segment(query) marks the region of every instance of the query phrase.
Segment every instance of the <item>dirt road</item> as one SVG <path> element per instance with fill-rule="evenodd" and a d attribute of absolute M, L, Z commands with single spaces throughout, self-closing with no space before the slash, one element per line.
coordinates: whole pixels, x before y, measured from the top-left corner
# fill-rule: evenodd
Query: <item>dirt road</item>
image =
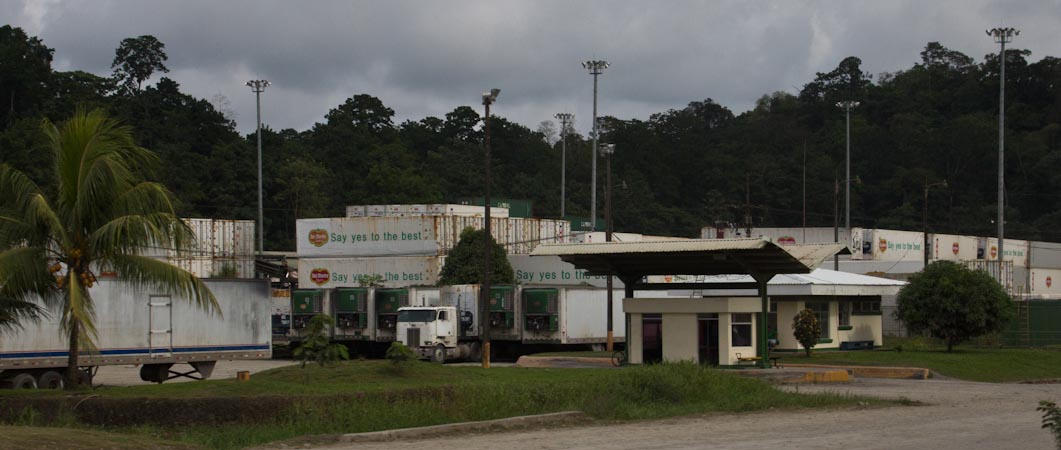
<path fill-rule="evenodd" d="M 841 449 L 938 450 L 1055 449 L 1050 434 L 1040 428 L 1040 415 L 1035 410 L 1039 400 L 1061 401 L 1061 384 L 1019 385 L 936 380 L 860 380 L 848 385 L 827 385 L 787 387 L 802 392 L 839 392 L 887 398 L 905 398 L 931 403 L 927 406 L 902 406 L 885 408 L 793 411 L 716 415 L 609 425 L 451 436 L 428 440 L 336 445 L 318 448 L 339 449 L 482 450 L 504 448 L 535 449 L 786 449 Z"/>

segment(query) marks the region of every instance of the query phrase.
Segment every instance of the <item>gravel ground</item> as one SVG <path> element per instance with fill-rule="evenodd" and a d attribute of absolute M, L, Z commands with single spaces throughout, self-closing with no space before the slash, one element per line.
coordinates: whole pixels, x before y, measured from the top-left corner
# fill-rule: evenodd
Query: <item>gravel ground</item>
<path fill-rule="evenodd" d="M 383 449 L 482 450 L 502 448 L 540 449 L 760 449 L 767 448 L 802 449 L 840 448 L 848 449 L 933 450 L 1055 449 L 1051 435 L 1040 427 L 1040 415 L 1035 409 L 1040 399 L 1061 400 L 1061 384 L 995 384 L 945 380 L 885 380 L 863 379 L 850 384 L 786 386 L 788 390 L 803 392 L 836 392 L 896 399 L 903 398 L 929 403 L 925 406 L 792 411 L 772 411 L 738 414 L 711 415 L 620 424 L 450 436 L 422 440 L 324 446 L 319 449 Z"/>
<path fill-rule="evenodd" d="M 297 362 L 290 360 L 234 360 L 230 361 L 218 361 L 210 379 L 224 379 L 235 378 L 238 371 L 249 371 L 253 373 L 284 366 L 296 364 Z M 139 375 L 140 365 L 117 365 L 115 366 L 99 366 L 93 381 L 94 385 L 119 386 L 125 386 L 145 384 L 152 384 L 141 380 Z M 193 370 L 188 364 L 177 364 L 171 369 L 180 372 L 187 372 Z M 196 381 L 185 377 L 180 377 L 168 381 L 165 383 Z"/>

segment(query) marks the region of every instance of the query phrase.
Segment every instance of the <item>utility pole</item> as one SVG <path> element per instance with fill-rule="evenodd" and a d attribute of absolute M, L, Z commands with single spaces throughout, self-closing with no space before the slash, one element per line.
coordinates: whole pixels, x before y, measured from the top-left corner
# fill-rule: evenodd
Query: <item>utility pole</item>
<path fill-rule="evenodd" d="M 495 102 L 501 90 L 494 88 L 482 95 L 482 102 L 485 108 L 484 125 L 485 180 L 484 199 L 484 227 L 485 231 L 484 248 L 484 269 L 482 283 L 480 287 L 480 318 L 482 325 L 480 330 L 482 343 L 482 367 L 486 369 L 490 368 L 490 312 L 492 264 L 491 259 L 492 254 L 491 209 L 490 189 L 492 184 L 491 169 L 490 120 L 490 105 Z"/>
<path fill-rule="evenodd" d="M 839 195 L 839 184 L 838 177 L 833 176 L 835 180 L 834 183 L 834 242 L 839 242 L 838 227 L 838 221 L 839 203 L 838 199 Z M 839 271 L 838 259 L 838 255 L 834 255 L 834 271 Z"/>
<path fill-rule="evenodd" d="M 601 150 L 602 156 L 606 157 L 606 187 L 605 210 L 606 236 L 606 242 L 612 242 L 613 227 L 612 216 L 612 190 L 611 161 L 615 151 L 615 144 L 603 144 Z M 607 306 L 606 310 L 607 318 L 607 333 L 606 348 L 607 352 L 614 352 L 613 323 L 613 277 L 610 273 L 607 278 L 606 288 L 607 290 Z"/>
<path fill-rule="evenodd" d="M 746 192 L 745 213 L 745 218 L 744 216 L 745 224 L 746 238 L 751 238 L 752 224 L 751 206 L 750 199 L 750 174 L 746 173 Z"/>
<path fill-rule="evenodd" d="M 590 217 L 593 231 L 596 231 L 596 185 L 598 141 L 597 102 L 598 82 L 598 76 L 611 65 L 607 61 L 599 60 L 591 60 L 583 63 L 583 67 L 588 70 L 593 77 L 593 142 L 591 172 L 591 200 Z"/>
<path fill-rule="evenodd" d="M 260 95 L 271 83 L 266 80 L 250 80 L 246 84 L 256 95 L 257 125 L 256 131 L 257 137 L 257 154 L 258 184 L 258 221 L 257 225 L 258 243 L 258 249 L 257 256 L 260 257 L 264 251 L 264 240 L 263 197 L 262 152 L 261 119 Z"/>
<path fill-rule="evenodd" d="M 851 142 L 850 123 L 850 114 L 852 109 L 858 107 L 860 103 L 856 101 L 849 101 L 842 101 L 837 103 L 836 106 L 844 110 L 846 115 L 846 151 L 845 164 L 846 168 L 845 183 L 845 228 L 848 232 L 850 237 L 850 183 L 851 179 L 850 166 L 850 146 Z M 850 246 L 850 241 L 847 245 Z"/>
<path fill-rule="evenodd" d="M 929 190 L 933 187 L 941 187 L 946 188 L 947 184 L 946 180 L 940 182 L 929 184 L 926 176 L 924 187 L 923 210 L 923 225 L 924 265 L 927 269 L 930 257 L 930 248 L 928 234 L 928 198 Z"/>
<path fill-rule="evenodd" d="M 1004 95 L 1006 58 L 1005 53 L 1005 44 L 1011 41 L 1013 37 L 1019 35 L 1020 31 L 1013 28 L 1006 28 L 1001 27 L 986 30 L 987 35 L 993 37 L 995 42 L 1000 44 L 1000 54 L 999 58 L 1000 72 L 999 107 L 999 135 L 997 199 L 998 205 L 997 218 L 998 250 L 999 273 L 1001 277 L 1004 255 L 1004 148 Z"/>
<path fill-rule="evenodd" d="M 560 216 L 562 220 L 566 215 L 566 210 L 565 206 L 566 202 L 566 137 L 568 128 L 573 121 L 574 115 L 570 113 L 559 113 L 554 116 L 561 122 L 562 152 L 561 193 Z"/>
<path fill-rule="evenodd" d="M 807 244 L 806 231 L 807 226 L 806 215 L 807 210 L 806 191 L 806 140 L 803 141 L 803 160 L 802 183 L 802 198 L 803 202 L 802 219 L 803 234 L 801 244 Z"/>

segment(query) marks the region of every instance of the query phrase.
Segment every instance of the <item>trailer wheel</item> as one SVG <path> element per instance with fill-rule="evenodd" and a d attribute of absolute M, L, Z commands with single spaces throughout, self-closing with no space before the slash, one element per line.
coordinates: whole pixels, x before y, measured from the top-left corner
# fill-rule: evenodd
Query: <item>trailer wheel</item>
<path fill-rule="evenodd" d="M 140 375 L 141 380 L 150 382 L 161 383 L 165 381 L 169 378 L 169 370 L 173 363 L 164 363 L 162 364 L 145 364 L 141 366 Z"/>
<path fill-rule="evenodd" d="M 444 345 L 440 344 L 433 349 L 431 356 L 431 362 L 439 364 L 444 364 L 446 359 L 446 349 Z"/>
<path fill-rule="evenodd" d="M 63 389 L 65 385 L 64 378 L 62 374 L 56 371 L 47 371 L 41 374 L 37 381 L 37 387 L 41 389 Z"/>
<path fill-rule="evenodd" d="M 13 389 L 33 389 L 37 388 L 37 382 L 33 375 L 28 373 L 18 373 L 8 381 L 8 385 Z"/>

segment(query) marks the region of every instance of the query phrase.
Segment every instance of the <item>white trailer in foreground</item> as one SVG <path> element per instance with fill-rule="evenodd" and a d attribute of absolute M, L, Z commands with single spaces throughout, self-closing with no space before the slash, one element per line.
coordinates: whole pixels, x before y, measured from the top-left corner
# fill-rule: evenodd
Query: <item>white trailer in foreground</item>
<path fill-rule="evenodd" d="M 181 376 L 204 380 L 210 376 L 217 360 L 268 359 L 272 356 L 271 341 L 270 291 L 267 280 L 239 279 L 203 279 L 215 296 L 220 308 L 216 314 L 200 308 L 190 300 L 174 295 L 158 294 L 136 289 L 102 276 L 98 283 L 90 292 L 95 302 L 96 349 L 81 349 L 78 364 L 86 381 L 90 381 L 94 367 L 105 365 L 141 365 L 140 375 L 144 381 L 159 382 Z M 0 384 L 16 388 L 61 387 L 68 356 L 68 341 L 60 334 L 59 314 L 54 313 L 38 322 L 24 322 L 21 328 L 0 334 Z M 174 364 L 188 363 L 192 368 L 185 372 L 171 370 Z"/>

